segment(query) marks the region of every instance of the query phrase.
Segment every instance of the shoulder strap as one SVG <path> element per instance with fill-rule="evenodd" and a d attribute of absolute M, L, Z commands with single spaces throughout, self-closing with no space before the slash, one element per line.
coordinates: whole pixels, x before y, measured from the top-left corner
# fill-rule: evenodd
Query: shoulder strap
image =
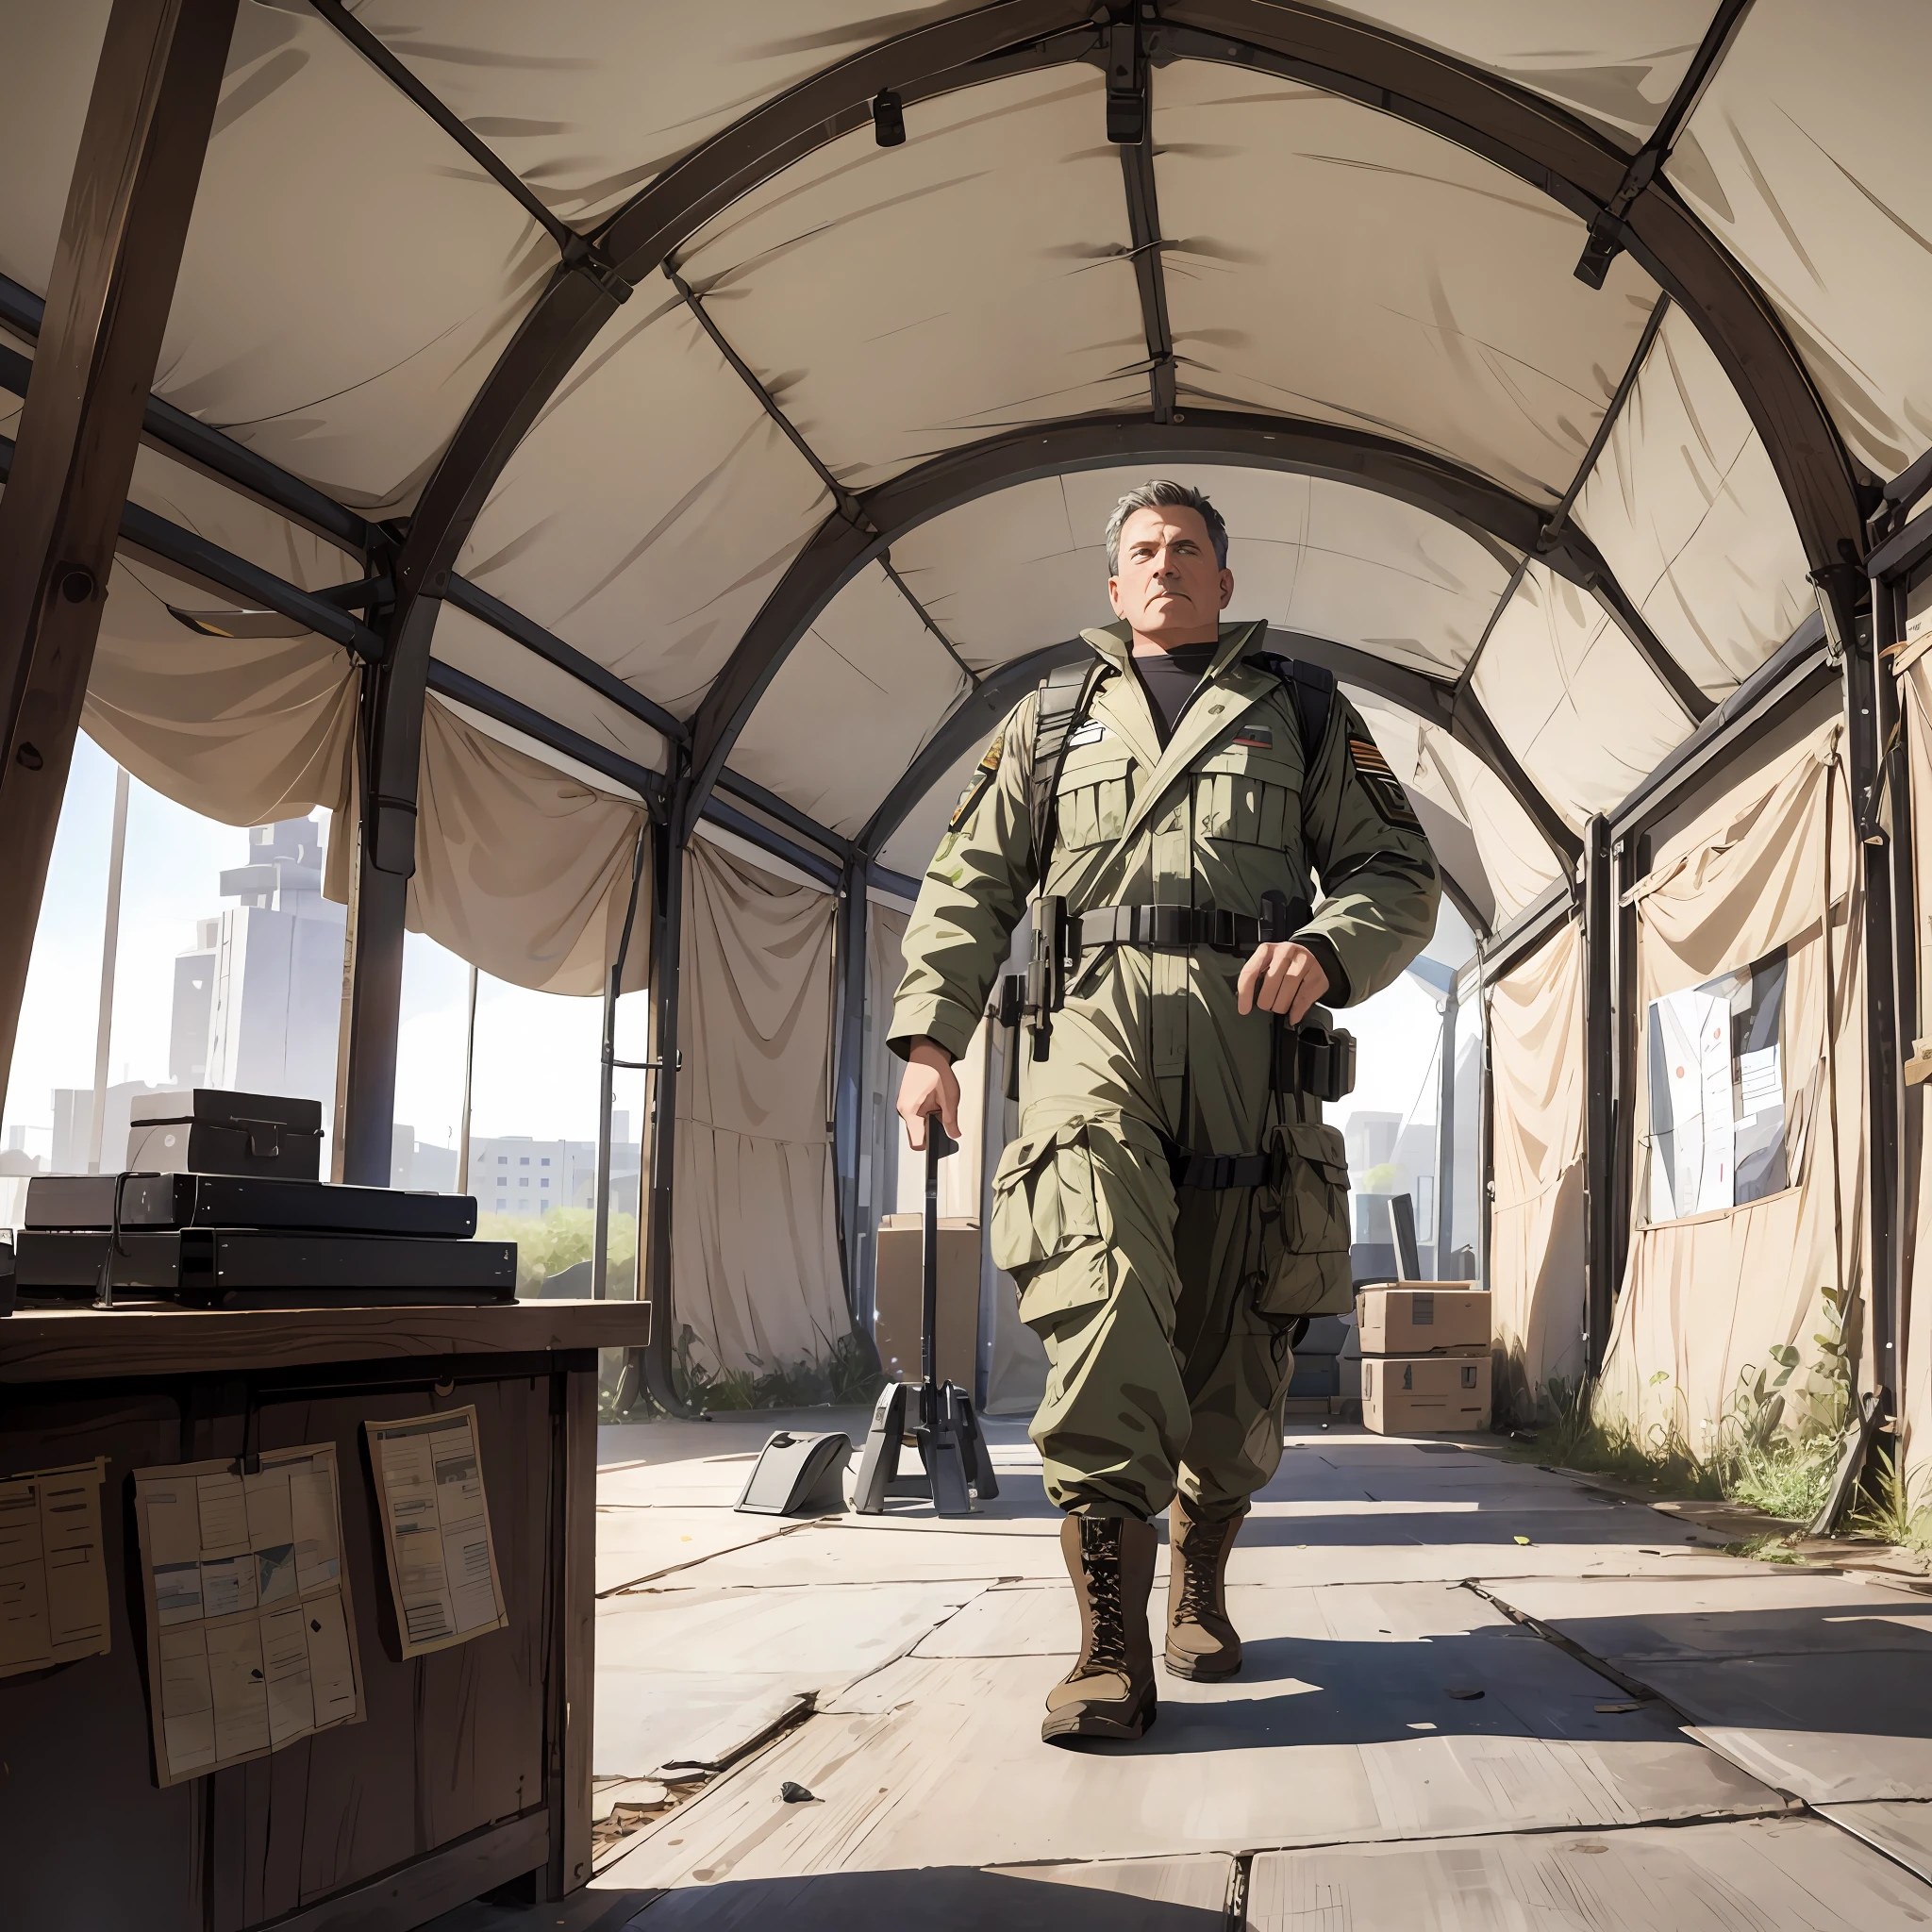
<path fill-rule="evenodd" d="M 1040 684 L 1034 733 L 1030 804 L 1038 877 L 1043 887 L 1055 831 L 1054 801 L 1070 738 L 1085 713 L 1099 684 L 1111 666 L 1097 656 L 1086 661 L 1077 660 L 1050 669 Z"/>
<path fill-rule="evenodd" d="M 1272 653 L 1259 653 L 1247 660 L 1272 672 L 1292 688 L 1299 720 L 1306 769 L 1311 769 L 1326 732 L 1337 687 L 1335 675 L 1325 667 Z"/>

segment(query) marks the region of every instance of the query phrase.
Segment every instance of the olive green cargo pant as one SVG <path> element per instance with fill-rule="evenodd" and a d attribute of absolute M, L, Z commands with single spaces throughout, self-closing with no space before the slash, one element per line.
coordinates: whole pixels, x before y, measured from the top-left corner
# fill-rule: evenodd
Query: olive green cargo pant
<path fill-rule="evenodd" d="M 1042 1453 L 1047 1495 L 1069 1513 L 1150 1517 L 1165 1510 L 1177 1490 L 1208 1519 L 1238 1515 L 1275 1471 L 1282 1453 L 1281 1408 L 1292 1365 L 1290 1338 L 1296 1316 L 1346 1308 L 1350 1291 L 1345 1158 L 1339 1132 L 1312 1122 L 1286 1122 L 1266 1136 L 1276 1177 L 1265 1186 L 1222 1190 L 1174 1188 L 1158 1130 L 1115 1108 L 1045 1121 L 1030 1106 L 1019 1139 L 1008 1145 L 993 1187 L 992 1258 L 1020 1283 L 1020 1313 L 1043 1340 L 1051 1375 L 1030 1432 Z"/>

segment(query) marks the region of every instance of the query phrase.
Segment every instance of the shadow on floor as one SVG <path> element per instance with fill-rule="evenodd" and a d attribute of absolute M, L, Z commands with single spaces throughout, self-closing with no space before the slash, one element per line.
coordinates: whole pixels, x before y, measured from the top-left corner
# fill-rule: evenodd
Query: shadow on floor
<path fill-rule="evenodd" d="M 673 1932 L 673 1928 L 703 1928 L 703 1932 L 858 1932 L 858 1928 L 905 1925 L 925 1932 L 975 1932 L 996 1926 L 1003 1932 L 1223 1932 L 1227 1920 L 1224 1902 L 1195 1904 L 1137 1896 L 1110 1886 L 963 1867 L 938 1867 L 921 1870 L 843 1874 L 724 1882 L 667 1891 L 632 1921 L 609 1924 L 608 1932 L 628 1922 L 639 1932 Z M 1155 1874 L 1127 1866 L 1097 1867 L 1097 1873 L 1142 1883 Z"/>

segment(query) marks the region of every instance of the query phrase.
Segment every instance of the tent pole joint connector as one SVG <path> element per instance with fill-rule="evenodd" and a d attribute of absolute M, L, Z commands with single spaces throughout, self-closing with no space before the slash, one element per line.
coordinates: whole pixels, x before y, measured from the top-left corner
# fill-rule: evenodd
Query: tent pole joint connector
<path fill-rule="evenodd" d="M 571 231 L 560 246 L 562 267 L 569 272 L 583 274 L 618 305 L 629 300 L 633 288 L 596 244 L 581 233 Z"/>

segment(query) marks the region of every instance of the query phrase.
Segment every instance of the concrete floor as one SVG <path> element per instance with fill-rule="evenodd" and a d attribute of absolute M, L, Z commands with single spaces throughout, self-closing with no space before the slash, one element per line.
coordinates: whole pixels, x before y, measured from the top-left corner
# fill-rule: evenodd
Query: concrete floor
<path fill-rule="evenodd" d="M 965 1523 L 938 1524 L 920 1505 L 795 1524 L 731 1510 L 758 1448 L 775 1426 L 863 1432 L 862 1412 L 821 1411 L 604 1429 L 600 1441 L 596 1772 L 607 1841 L 591 1889 L 555 1907 L 469 1907 L 438 1922 L 438 1932 L 674 1932 L 674 1928 L 840 1928 L 874 1910 L 941 1931 L 990 1924 L 1066 1932 L 1564 1932 L 1568 1927 L 1874 1932 L 1932 1925 L 1932 1599 L 1892 1579 L 1774 1567 L 1725 1556 L 1713 1534 L 1455 1440 L 1382 1440 L 1342 1423 L 1292 1425 L 1279 1475 L 1258 1500 L 1230 1565 L 1231 1609 L 1247 1644 L 1242 1676 L 1212 1688 L 1162 1677 L 1160 1719 L 1141 1743 L 1066 1753 L 1038 1741 L 1041 1699 L 1072 1660 L 1077 1626 L 1034 1452 L 1019 1423 L 989 1424 L 1002 1495 Z"/>

